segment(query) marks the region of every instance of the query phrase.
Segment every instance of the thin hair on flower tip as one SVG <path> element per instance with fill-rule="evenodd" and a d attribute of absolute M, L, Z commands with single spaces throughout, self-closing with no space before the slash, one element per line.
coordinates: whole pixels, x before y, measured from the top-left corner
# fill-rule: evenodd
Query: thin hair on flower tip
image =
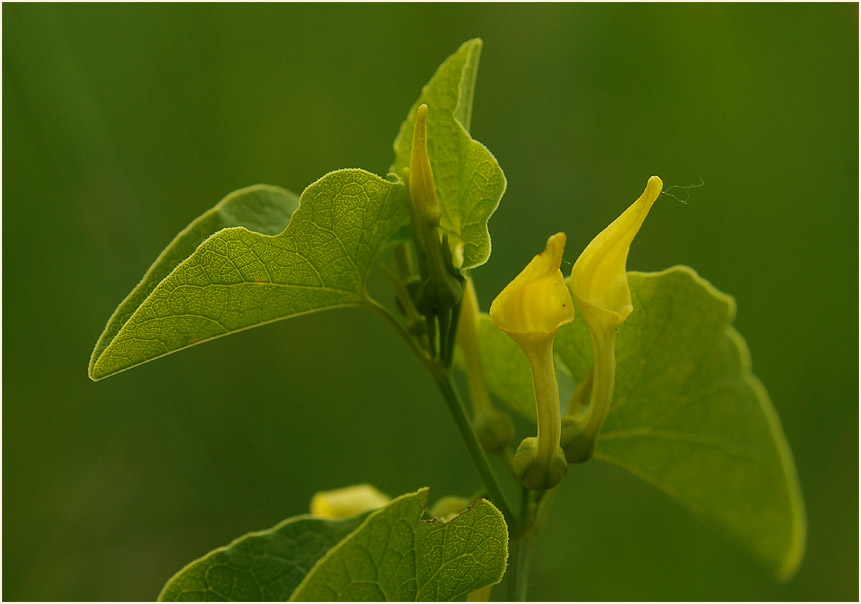
<path fill-rule="evenodd" d="M 699 184 L 683 185 L 673 185 L 662 191 L 660 195 L 666 195 L 675 199 L 683 204 L 687 204 L 690 199 L 690 190 L 692 189 L 702 187 L 705 183 L 701 176 Z M 670 192 L 673 189 L 685 190 L 685 195 L 684 199 Z"/>

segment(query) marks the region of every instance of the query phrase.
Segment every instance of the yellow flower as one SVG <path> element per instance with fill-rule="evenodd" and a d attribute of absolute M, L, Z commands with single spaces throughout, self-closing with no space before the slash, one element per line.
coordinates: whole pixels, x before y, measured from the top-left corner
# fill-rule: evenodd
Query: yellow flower
<path fill-rule="evenodd" d="M 633 310 L 626 274 L 626 262 L 630 246 L 662 188 L 662 180 L 653 175 L 649 180 L 643 194 L 624 212 L 602 232 L 593 239 L 574 264 L 571 279 L 574 296 L 580 311 L 590 328 L 600 329 L 618 327 Z"/>
<path fill-rule="evenodd" d="M 322 518 L 335 519 L 347 518 L 382 507 L 390 502 L 390 498 L 369 484 L 360 484 L 330 491 L 317 492 L 312 498 L 310 508 L 311 514 Z"/>
<path fill-rule="evenodd" d="M 490 318 L 497 327 L 504 331 L 522 346 L 527 345 L 537 340 L 552 339 L 561 326 L 572 321 L 574 317 L 574 310 L 569 290 L 559 269 L 566 240 L 565 233 L 557 233 L 549 238 L 544 252 L 535 256 L 522 272 L 501 292 L 493 302 L 490 309 Z"/>
<path fill-rule="evenodd" d="M 559 328 L 573 320 L 574 310 L 570 294 L 559 269 L 566 239 L 565 233 L 558 233 L 549 238 L 544 252 L 536 256 L 526 267 L 499 295 L 491 305 L 490 316 L 493 323 L 517 342 L 525 354 L 530 365 L 536 402 L 537 436 L 524 439 L 518 448 L 513 461 L 514 470 L 525 486 L 534 490 L 548 489 L 557 485 L 567 469 L 567 462 L 560 446 L 561 426 L 558 389 L 553 358 L 553 340 Z"/>
<path fill-rule="evenodd" d="M 571 281 L 574 298 L 589 330 L 593 349 L 593 367 L 591 376 L 584 378 L 591 380 L 591 390 L 589 403 L 584 412 L 582 403 L 583 389 L 579 388 L 569 406 L 568 413 L 562 420 L 561 444 L 569 463 L 584 462 L 591 457 L 597 435 L 606 418 L 611 405 L 615 378 L 615 330 L 623 323 L 633 310 L 631 295 L 627 280 L 626 264 L 630 246 L 662 188 L 662 180 L 656 176 L 651 176 L 643 193 L 628 209 L 592 240 L 574 264 Z"/>

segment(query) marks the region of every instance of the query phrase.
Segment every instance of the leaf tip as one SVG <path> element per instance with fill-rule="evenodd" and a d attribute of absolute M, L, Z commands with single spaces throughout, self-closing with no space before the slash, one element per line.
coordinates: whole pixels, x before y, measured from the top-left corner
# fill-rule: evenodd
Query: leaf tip
<path fill-rule="evenodd" d="M 802 527 L 796 527 L 796 535 L 794 535 L 795 540 L 783 563 L 777 570 L 776 577 L 779 582 L 786 583 L 793 579 L 797 572 L 804 555 L 806 548 L 806 529 Z"/>
<path fill-rule="evenodd" d="M 95 349 L 88 363 L 87 374 L 90 379 L 94 382 L 98 382 L 107 376 L 99 367 L 102 356 L 100 353 L 97 357 Z"/>

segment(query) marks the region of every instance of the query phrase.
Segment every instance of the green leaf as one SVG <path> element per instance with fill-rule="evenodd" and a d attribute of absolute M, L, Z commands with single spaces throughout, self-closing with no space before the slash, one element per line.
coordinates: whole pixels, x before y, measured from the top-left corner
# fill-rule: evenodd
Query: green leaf
<path fill-rule="evenodd" d="M 487 222 L 497 207 L 506 187 L 505 177 L 495 158 L 482 144 L 472 139 L 469 133 L 475 82 L 482 43 L 479 38 L 465 43 L 441 65 L 423 89 L 420 97 L 410 110 L 394 143 L 395 160 L 389 170 L 400 176 L 409 165 L 416 111 L 421 104 L 428 104 L 428 149 L 438 199 L 442 213 L 440 226 L 448 233 L 457 258 L 462 257 L 462 268 L 476 267 L 487 261 L 490 253 L 490 239 Z"/>
<path fill-rule="evenodd" d="M 329 520 L 306 515 L 288 519 L 269 530 L 249 534 L 236 540 L 228 546 L 217 549 L 182 569 L 167 583 L 159 597 L 159 601 L 286 601 L 319 558 L 361 525 L 367 514 L 343 520 Z"/>
<path fill-rule="evenodd" d="M 761 382 L 752 374 L 749 353 L 744 340 L 731 325 L 735 311 L 734 299 L 717 291 L 688 267 L 675 267 L 659 273 L 628 273 L 635 310 L 617 333 L 616 383 L 612 408 L 596 442 L 596 457 L 624 468 L 682 503 L 696 514 L 718 525 L 734 540 L 763 560 L 782 578 L 789 578 L 799 565 L 805 547 L 806 519 L 794 462 L 774 408 Z M 483 353 L 488 359 L 487 382 L 493 393 L 526 418 L 533 417 L 529 369 L 517 344 L 500 335 L 485 315 L 482 322 Z M 587 327 L 579 316 L 558 332 L 555 343 L 556 356 L 579 383 L 591 368 L 592 351 Z"/>
<path fill-rule="evenodd" d="M 91 356 L 89 370 L 92 376 L 94 364 L 130 317 L 153 290 L 179 263 L 188 258 L 203 241 L 213 234 L 225 228 L 241 226 L 261 234 L 272 235 L 282 232 L 299 203 L 299 197 L 290 191 L 268 185 L 255 185 L 231 193 L 211 209 L 196 219 L 174 238 L 149 269 L 142 280 L 113 313 Z"/>
<path fill-rule="evenodd" d="M 450 601 L 477 589 L 500 581 L 506 569 L 508 533 L 502 514 L 488 501 L 481 499 L 449 522 L 421 519 L 427 504 L 428 488 L 399 497 L 385 507 L 371 514 L 363 525 L 319 560 L 294 593 L 290 600 L 315 601 L 371 600 L 376 601 Z"/>
<path fill-rule="evenodd" d="M 222 229 L 208 238 L 152 288 L 159 275 L 145 278 L 142 291 L 129 297 L 118 310 L 97 346 L 90 363 L 89 375 L 94 381 L 203 341 L 279 319 L 328 308 L 370 304 L 364 287 L 375 257 L 408 220 L 403 185 L 387 181 L 365 171 L 355 169 L 332 172 L 306 188 L 286 228 L 279 234 L 263 234 L 241 226 Z M 235 212 L 245 221 L 252 212 Z"/>
<path fill-rule="evenodd" d="M 269 530 L 250 534 L 212 552 L 182 569 L 167 584 L 159 597 L 159 601 L 271 601 L 300 600 L 452 600 L 476 589 L 499 582 L 506 569 L 508 533 L 502 514 L 488 501 L 481 499 L 448 522 L 422 519 L 427 502 L 428 488 L 402 496 L 376 511 L 343 520 L 330 520 L 307 515 L 288 519 Z"/>

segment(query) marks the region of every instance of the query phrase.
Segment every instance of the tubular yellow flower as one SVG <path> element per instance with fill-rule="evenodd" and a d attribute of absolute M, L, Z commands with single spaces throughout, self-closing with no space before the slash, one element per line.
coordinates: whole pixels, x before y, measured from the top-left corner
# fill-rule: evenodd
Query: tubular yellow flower
<path fill-rule="evenodd" d="M 369 484 L 360 484 L 329 491 L 318 492 L 311 498 L 310 513 L 321 518 L 336 519 L 341 519 L 350 517 L 385 506 L 390 502 L 390 498 Z"/>
<path fill-rule="evenodd" d="M 624 212 L 602 232 L 593 239 L 574 264 L 571 279 L 573 293 L 579 309 L 590 329 L 604 329 L 618 327 L 632 311 L 631 297 L 626 274 L 626 262 L 630 246 L 662 188 L 662 180 L 653 175 L 649 180 L 643 194 Z"/>
<path fill-rule="evenodd" d="M 570 463 L 585 461 L 591 457 L 596 437 L 605 420 L 611 404 L 615 377 L 615 330 L 623 323 L 633 310 L 630 291 L 627 280 L 626 263 L 630 246 L 662 188 L 662 180 L 656 176 L 651 176 L 641 196 L 589 244 L 575 263 L 572 271 L 571 282 L 574 298 L 590 332 L 593 349 L 593 368 L 590 401 L 585 413 L 577 415 L 581 410 L 580 394 L 570 403 L 568 414 L 562 421 L 562 446 Z"/>
<path fill-rule="evenodd" d="M 553 359 L 553 340 L 559 328 L 574 319 L 574 309 L 570 294 L 559 269 L 566 240 L 565 233 L 558 233 L 549 238 L 544 252 L 534 257 L 524 270 L 500 293 L 491 305 L 490 314 L 492 322 L 518 343 L 529 361 L 536 401 L 538 436 L 523 439 L 514 457 L 514 471 L 528 489 L 539 490 L 552 488 L 560 481 L 567 468 L 567 462 L 560 446 L 561 426 L 558 388 Z"/>

